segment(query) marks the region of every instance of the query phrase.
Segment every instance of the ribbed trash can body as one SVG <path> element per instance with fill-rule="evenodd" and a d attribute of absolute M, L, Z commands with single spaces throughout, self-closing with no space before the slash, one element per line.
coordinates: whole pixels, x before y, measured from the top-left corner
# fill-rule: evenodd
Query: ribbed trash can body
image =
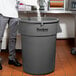
<path fill-rule="evenodd" d="M 37 18 L 35 17 L 33 18 L 29 18 L 31 19 L 26 18 L 22 18 L 20 21 L 19 29 L 21 34 L 22 48 L 22 52 L 23 68 L 24 72 L 26 72 L 32 74 L 37 74 L 35 75 L 40 74 L 47 74 L 54 71 L 55 67 L 55 62 L 56 46 L 56 37 L 57 29 L 57 25 L 59 25 L 59 20 L 55 18 L 43 18 L 41 22 L 36 20 Z"/>

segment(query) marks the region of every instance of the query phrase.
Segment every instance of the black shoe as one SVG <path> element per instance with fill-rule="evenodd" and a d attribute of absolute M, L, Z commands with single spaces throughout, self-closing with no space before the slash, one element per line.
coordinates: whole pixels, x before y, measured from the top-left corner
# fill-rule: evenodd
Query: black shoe
<path fill-rule="evenodd" d="M 17 59 L 13 60 L 9 60 L 8 63 L 8 64 L 20 67 L 21 66 L 23 65 L 17 61 Z"/>
<path fill-rule="evenodd" d="M 2 66 L 0 62 L 0 70 L 2 70 Z"/>
<path fill-rule="evenodd" d="M 71 54 L 74 55 L 76 55 L 76 48 L 72 48 L 71 50 Z"/>

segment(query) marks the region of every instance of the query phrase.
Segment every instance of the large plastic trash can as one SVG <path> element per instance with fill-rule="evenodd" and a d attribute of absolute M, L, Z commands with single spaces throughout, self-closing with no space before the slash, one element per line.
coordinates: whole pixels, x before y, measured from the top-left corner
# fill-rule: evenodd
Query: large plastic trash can
<path fill-rule="evenodd" d="M 30 18 L 21 18 L 19 26 L 20 33 L 21 33 L 22 49 L 22 53 L 23 67 L 23 71 L 30 74 L 34 74 L 38 75 L 41 74 L 39 75 L 43 74 L 47 74 L 54 71 L 55 67 L 55 62 L 56 46 L 56 41 L 57 27 L 59 24 L 59 20 L 56 18 L 46 17 L 42 17 L 42 21 L 38 21 L 37 18 L 38 17 L 32 17 Z"/>

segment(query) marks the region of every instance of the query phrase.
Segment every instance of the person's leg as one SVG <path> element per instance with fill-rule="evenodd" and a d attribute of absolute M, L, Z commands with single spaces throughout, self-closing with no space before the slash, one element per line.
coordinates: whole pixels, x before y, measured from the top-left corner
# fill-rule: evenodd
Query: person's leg
<path fill-rule="evenodd" d="M 9 18 L 5 17 L 1 15 L 0 16 L 0 52 L 1 50 L 2 38 L 4 33 L 5 27 L 8 22 Z M 1 61 L 1 57 L 0 60 L 0 71 L 2 68 Z"/>
<path fill-rule="evenodd" d="M 9 26 L 8 24 L 9 32 L 9 64 L 14 64 L 16 66 L 21 66 L 21 65 L 16 59 L 16 50 L 15 52 L 16 39 L 17 31 L 18 19 L 12 18 L 9 20 Z M 13 62 L 14 61 L 16 62 Z"/>

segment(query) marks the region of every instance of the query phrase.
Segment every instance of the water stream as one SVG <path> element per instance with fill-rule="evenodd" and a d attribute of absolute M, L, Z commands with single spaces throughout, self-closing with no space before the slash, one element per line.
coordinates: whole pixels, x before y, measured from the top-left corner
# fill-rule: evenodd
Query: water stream
<path fill-rule="evenodd" d="M 39 21 L 43 20 L 41 18 L 40 10 L 39 9 L 39 5 L 36 6 L 37 10 L 37 20 Z"/>

